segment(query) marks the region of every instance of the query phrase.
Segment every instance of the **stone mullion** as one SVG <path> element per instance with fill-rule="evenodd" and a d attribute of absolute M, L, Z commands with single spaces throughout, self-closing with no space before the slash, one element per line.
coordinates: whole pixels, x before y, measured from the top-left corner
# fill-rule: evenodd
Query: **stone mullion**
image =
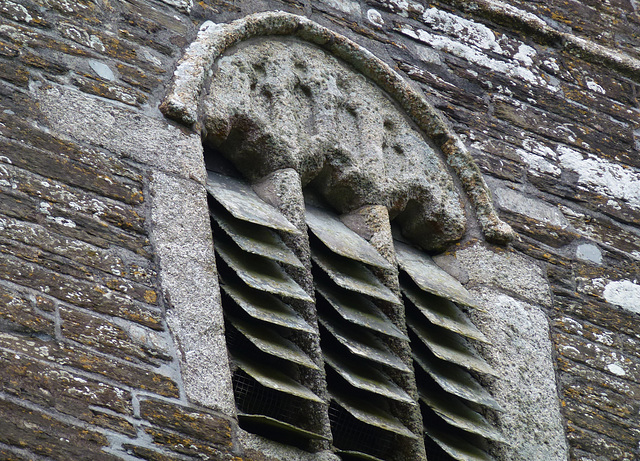
<path fill-rule="evenodd" d="M 396 260 L 388 211 L 383 205 L 367 205 L 347 214 L 340 216 L 343 223 L 364 238 L 394 267 L 390 270 L 371 268 L 380 281 L 395 293 L 402 300 L 399 283 L 399 273 Z M 424 430 L 419 405 L 412 406 L 398 402 L 391 402 L 391 412 L 397 418 L 410 430 L 418 436 L 418 440 L 409 440 L 405 443 L 398 445 L 397 459 L 426 459 L 426 453 L 423 436 Z M 390 369 L 386 373 L 418 403 L 418 393 L 413 368 L 413 362 L 410 347 L 408 341 L 387 337 L 386 342 L 391 349 L 413 372 L 408 373 Z M 404 306 L 378 300 L 375 302 L 396 326 L 406 335 L 407 331 Z"/>
<path fill-rule="evenodd" d="M 301 232 L 297 235 L 286 233 L 281 233 L 281 237 L 285 243 L 296 255 L 303 264 L 305 268 L 284 267 L 287 272 L 311 297 L 315 298 L 315 291 L 311 269 L 310 249 L 305 214 L 305 206 L 300 175 L 293 169 L 282 169 L 269 174 L 253 185 L 254 191 L 264 200 L 276 208 Z M 314 329 L 314 335 L 296 333 L 293 339 L 318 366 L 320 370 L 301 369 L 300 382 L 311 390 L 326 403 L 322 405 L 310 403 L 312 410 L 308 415 L 315 431 L 331 440 L 331 432 L 328 414 L 328 395 L 326 387 L 326 378 L 324 370 L 324 361 L 320 345 L 320 340 L 316 308 L 315 303 L 295 300 L 288 303 L 297 310 Z M 330 449 L 330 443 L 326 441 L 312 441 L 309 448 L 313 451 L 322 451 Z"/>

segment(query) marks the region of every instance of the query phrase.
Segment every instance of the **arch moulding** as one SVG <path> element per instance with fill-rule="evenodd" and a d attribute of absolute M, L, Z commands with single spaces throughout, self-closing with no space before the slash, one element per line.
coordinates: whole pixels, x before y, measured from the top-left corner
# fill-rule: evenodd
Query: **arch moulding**
<path fill-rule="evenodd" d="M 514 239 L 514 231 L 496 215 L 488 187 L 466 147 L 433 106 L 392 68 L 356 43 L 306 18 L 283 12 L 269 12 L 250 15 L 228 24 L 205 23 L 177 66 L 168 94 L 160 107 L 163 114 L 200 133 L 215 145 L 224 147 L 233 138 L 236 147 L 241 146 L 238 160 L 251 165 L 252 171 L 242 171 L 249 176 L 258 176 L 279 168 L 295 168 L 305 182 L 316 181 L 330 203 L 343 212 L 366 202 L 371 196 L 395 215 L 409 238 L 425 248 L 438 249 L 462 237 L 466 223 L 464 208 L 456 185 L 443 159 L 455 174 L 475 212 L 480 227 L 487 241 L 504 244 Z M 270 115 L 275 103 L 295 108 L 313 103 L 301 122 L 281 121 Z M 355 117 L 359 130 L 356 142 L 331 134 L 341 130 L 346 123 L 327 120 L 346 116 L 346 111 Z M 345 182 L 355 179 L 359 186 L 348 203 L 338 196 L 330 197 L 332 191 L 340 191 Z M 287 77 L 272 79 L 268 84 L 256 77 L 256 69 L 267 65 L 267 74 L 285 69 Z M 300 60 L 301 55 L 313 55 L 330 67 L 329 78 L 325 70 Z M 366 97 L 374 94 L 375 105 L 353 102 L 354 95 Z M 273 151 L 268 165 L 260 156 L 265 144 Z M 237 139 L 246 128 L 255 130 L 250 139 Z M 382 125 L 394 127 L 392 136 L 385 135 Z M 270 52 L 275 59 L 265 64 L 263 57 Z M 421 240 L 425 233 L 440 237 Z M 247 89 L 244 95 L 235 93 L 244 85 Z M 381 129 L 367 129 L 372 123 Z M 268 48 L 258 49 L 265 40 Z M 302 94 L 290 96 L 301 88 Z"/>

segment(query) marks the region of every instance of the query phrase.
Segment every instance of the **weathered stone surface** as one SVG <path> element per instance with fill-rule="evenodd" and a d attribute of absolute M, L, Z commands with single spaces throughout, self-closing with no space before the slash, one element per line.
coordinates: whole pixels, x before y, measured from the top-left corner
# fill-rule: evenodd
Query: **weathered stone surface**
<path fill-rule="evenodd" d="M 93 185 L 88 181 L 77 185 L 83 185 L 92 190 L 103 195 L 132 204 L 140 203 L 143 199 L 142 188 L 142 182 L 143 178 L 138 168 L 112 154 L 108 153 L 101 149 L 82 147 L 76 143 L 56 135 L 46 128 L 31 120 L 38 112 L 30 99 L 13 92 L 0 102 L 1 107 L 6 108 L 0 115 L 1 124 L 0 131 L 6 138 L 19 142 L 21 146 L 26 146 L 24 141 L 28 139 L 28 146 L 45 151 L 50 154 L 55 152 L 54 162 L 66 163 L 71 167 L 78 167 L 80 171 L 86 170 L 90 177 L 92 172 L 96 181 Z M 30 165 L 27 169 L 36 173 L 42 171 L 44 176 L 55 174 L 57 172 L 43 167 L 40 163 L 35 162 L 32 171 Z M 67 176 L 59 176 L 68 184 L 75 185 L 76 178 Z M 27 112 L 17 112 L 26 108 Z"/>
<path fill-rule="evenodd" d="M 566 461 L 568 451 L 558 402 L 556 381 L 552 356 L 552 345 L 549 339 L 549 330 L 545 315 L 540 308 L 486 288 L 473 291 L 486 311 L 471 311 L 472 318 L 492 344 L 482 347 L 482 352 L 501 377 L 488 383 L 488 388 L 505 411 L 497 416 L 497 426 L 511 446 L 498 446 L 493 450 L 504 459 L 527 461 L 533 460 Z"/>
<path fill-rule="evenodd" d="M 561 206 L 560 209 L 572 225 L 579 232 L 586 237 L 613 247 L 621 251 L 625 251 L 640 260 L 640 235 L 625 228 L 615 221 L 596 216 L 590 216 L 583 211 L 570 208 L 566 206 Z"/>
<path fill-rule="evenodd" d="M 574 448 L 571 459 L 586 460 L 590 461 L 604 459 L 608 461 L 632 461 L 637 459 L 636 453 L 633 447 L 628 446 L 602 436 L 598 434 L 579 427 L 572 423 L 568 423 L 567 436 Z"/>
<path fill-rule="evenodd" d="M 5 286 L 0 285 L 0 322 L 4 321 L 8 321 L 18 325 L 29 332 L 42 333 L 53 336 L 55 332 L 54 320 L 51 316 L 44 314 L 37 309 L 39 304 L 18 293 L 13 289 Z"/>
<path fill-rule="evenodd" d="M 221 451 L 229 451 L 232 447 L 232 429 L 230 420 L 210 413 L 199 412 L 173 403 L 169 403 L 155 399 L 145 399 L 140 402 L 140 417 L 155 425 L 203 441 Z"/>
<path fill-rule="evenodd" d="M 102 451 L 109 443 L 106 437 L 102 434 L 63 422 L 41 412 L 35 411 L 5 400 L 0 400 L 0 418 L 3 422 L 3 429 L 0 433 L 0 442 L 12 446 L 23 448 L 28 448 L 31 452 L 57 460 L 80 459 L 100 461 L 114 461 L 119 459 Z"/>
<path fill-rule="evenodd" d="M 0 63 L 0 78 L 11 83 L 22 87 L 26 87 L 29 82 L 30 74 L 28 70 L 24 66 L 18 65 L 12 62 L 5 62 L 3 59 Z"/>
<path fill-rule="evenodd" d="M 151 91 L 161 83 L 160 79 L 154 76 L 150 75 L 135 67 L 119 63 L 116 66 L 122 80 L 131 85 L 146 91 Z"/>
<path fill-rule="evenodd" d="M 69 71 L 68 67 L 61 63 L 56 59 L 50 59 L 39 54 L 23 50 L 20 54 L 18 60 L 28 66 L 34 68 L 45 71 L 50 74 L 57 75 L 61 75 L 65 74 Z"/>
<path fill-rule="evenodd" d="M 26 222 L 6 217 L 0 217 L 0 237 L 20 242 L 66 258 L 78 264 L 84 264 L 115 276 L 141 283 L 147 286 L 152 284 L 155 273 L 149 261 L 123 249 L 117 248 L 104 249 L 91 244 L 64 236 L 54 232 L 47 226 Z"/>
<path fill-rule="evenodd" d="M 465 225 L 465 215 L 460 206 L 460 198 L 441 157 L 397 111 L 386 97 L 378 89 L 355 74 L 334 58 L 314 46 L 270 40 L 249 48 L 239 49 L 219 62 L 206 107 L 205 124 L 210 139 L 247 177 L 255 179 L 279 169 L 294 168 L 301 176 L 303 185 L 313 181 L 313 185 L 339 212 L 349 212 L 371 202 L 386 206 L 404 228 L 404 232 L 414 239 L 433 239 L 432 243 L 421 241 L 423 245 L 431 247 L 459 238 Z M 238 90 L 234 94 L 223 90 L 232 86 Z M 236 72 L 238 67 L 248 70 L 244 75 Z"/>
<path fill-rule="evenodd" d="M 57 410 L 62 413 L 71 415 L 88 422 L 95 423 L 94 415 L 89 406 L 94 406 L 106 408 L 114 412 L 132 416 L 133 411 L 130 392 L 114 386 L 67 371 L 58 366 L 52 366 L 46 363 L 35 360 L 26 355 L 2 350 L 0 356 L 3 372 L 0 376 L 3 391 L 45 407 Z"/>
<path fill-rule="evenodd" d="M 96 192 L 129 203 L 142 203 L 142 192 L 140 188 L 127 184 L 111 175 L 107 171 L 84 165 L 67 157 L 52 152 L 39 150 L 29 146 L 4 139 L 0 139 L 0 147 L 3 151 L 3 162 L 41 175 L 45 178 L 49 178 Z M 52 143 L 48 147 L 55 149 L 56 145 Z M 16 175 L 22 173 L 12 168 Z M 27 174 L 22 172 L 23 177 Z M 14 178 L 18 181 L 19 177 Z"/>
<path fill-rule="evenodd" d="M 81 240 L 105 248 L 114 244 L 135 252 L 139 255 L 149 257 L 148 248 L 149 242 L 146 236 L 134 233 L 127 232 L 114 226 L 110 226 L 88 214 L 76 211 L 69 207 L 32 197 L 18 191 L 0 185 L 0 189 L 3 193 L 3 207 L 2 212 L 9 217 L 45 225 L 57 233 Z"/>
<path fill-rule="evenodd" d="M 461 266 L 465 268 L 469 280 L 472 285 L 490 285 L 511 292 L 528 301 L 548 306 L 552 303 L 548 286 L 542 269 L 533 261 L 529 260 L 513 251 L 505 250 L 491 250 L 476 244 L 455 252 L 455 257 Z"/>
<path fill-rule="evenodd" d="M 2 0 L 0 3 L 0 14 L 14 21 L 21 22 L 30 25 L 41 27 L 48 27 L 51 25 L 30 5 L 26 6 L 20 3 L 9 0 Z"/>
<path fill-rule="evenodd" d="M 56 132 L 70 136 L 80 142 L 88 142 L 107 149 L 122 156 L 159 169 L 185 177 L 193 177 L 204 183 L 205 175 L 202 159 L 201 138 L 194 134 L 186 134 L 175 127 L 167 123 L 121 107 L 97 100 L 79 92 L 55 87 L 51 87 L 42 90 L 39 97 L 43 114 Z"/>
<path fill-rule="evenodd" d="M 499 207 L 506 210 L 504 218 L 514 229 L 538 241 L 557 248 L 565 245 L 580 237 L 577 233 L 573 232 L 568 221 L 557 208 L 547 204 L 538 199 L 530 198 L 513 190 L 505 188 L 500 188 L 495 191 L 495 197 Z"/>
<path fill-rule="evenodd" d="M 3 278 L 44 292 L 61 300 L 98 312 L 117 316 L 134 321 L 154 329 L 159 330 L 163 328 L 159 311 L 151 307 L 137 302 L 127 295 L 116 291 L 101 283 L 89 282 L 62 275 L 38 265 L 5 254 L 0 261 L 0 270 Z"/>
<path fill-rule="evenodd" d="M 125 435 L 131 437 L 136 437 L 138 433 L 138 428 L 131 422 L 131 418 L 120 417 L 108 411 L 104 411 L 98 407 L 91 407 L 90 410 L 92 414 L 91 423 L 97 426 L 105 428 Z"/>
<path fill-rule="evenodd" d="M 0 447 L 0 459 L 7 461 L 31 461 L 34 457 L 33 453 L 29 453 L 28 451 L 24 450 L 18 451 L 18 449 L 11 449 Z"/>
<path fill-rule="evenodd" d="M 41 361 L 48 361 L 61 366 L 67 366 L 103 376 L 107 379 L 133 387 L 169 397 L 179 397 L 178 385 L 170 378 L 142 367 L 138 367 L 116 359 L 94 353 L 84 348 L 58 343 L 45 341 L 35 338 L 18 337 L 0 332 L 0 347 L 18 354 L 25 354 Z"/>
<path fill-rule="evenodd" d="M 570 360 L 582 363 L 606 373 L 625 378 L 636 383 L 640 383 L 640 360 L 613 348 L 595 344 L 579 337 L 558 332 L 555 332 L 554 339 L 558 354 Z"/>
<path fill-rule="evenodd" d="M 566 418 L 577 426 L 584 428 L 619 442 L 624 446 L 637 446 L 640 440 L 640 430 L 638 430 L 638 418 L 619 418 L 600 411 L 595 410 L 590 406 L 578 404 L 570 401 L 564 410 Z"/>
<path fill-rule="evenodd" d="M 227 450 L 220 450 L 218 446 L 180 434 L 160 429 L 150 427 L 146 427 L 145 431 L 153 440 L 154 444 L 158 445 L 166 449 L 174 452 L 178 454 L 186 455 L 193 458 L 203 458 L 210 457 L 214 459 L 221 459 L 225 461 L 224 456 L 229 454 Z"/>
<path fill-rule="evenodd" d="M 482 97 L 481 91 L 463 79 L 456 79 L 454 84 L 438 75 L 402 61 L 397 60 L 399 68 L 403 71 L 407 73 L 408 77 L 423 84 L 424 91 L 441 98 L 445 98 L 447 102 L 455 106 L 454 110 L 461 106 L 473 111 L 478 111 L 485 112 L 489 110 L 488 102 Z M 443 110 L 442 103 L 436 103 L 436 107 Z"/>
<path fill-rule="evenodd" d="M 137 458 L 143 459 L 149 461 L 183 461 L 184 457 L 180 455 L 172 455 L 145 447 L 138 446 L 131 444 L 123 444 L 123 447 L 128 453 L 133 455 Z"/>
<path fill-rule="evenodd" d="M 572 376 L 564 374 L 560 379 L 570 381 L 563 384 L 561 389 L 562 395 L 567 401 L 571 400 L 591 407 L 592 411 L 604 412 L 612 414 L 620 418 L 631 420 L 637 417 L 638 407 L 637 402 L 630 400 L 628 395 L 618 393 L 603 387 L 595 387 L 593 382 L 590 383 L 580 379 L 576 379 Z"/>
<path fill-rule="evenodd" d="M 79 77 L 77 76 L 73 78 L 73 84 L 78 87 L 81 91 L 91 94 L 118 101 L 131 106 L 139 106 L 147 102 L 147 96 L 136 90 L 128 88 L 124 86 L 87 77 Z"/>
<path fill-rule="evenodd" d="M 579 319 L 601 326 L 610 331 L 623 333 L 635 338 L 640 339 L 640 325 L 637 320 L 638 317 L 629 312 L 618 309 L 612 309 L 610 305 L 596 300 L 583 297 L 577 295 L 573 297 L 562 296 L 557 294 L 555 298 L 554 308 L 557 312 L 554 316 L 570 315 L 572 317 Z"/>
<path fill-rule="evenodd" d="M 157 304 L 157 295 L 156 291 L 148 287 L 140 285 L 134 282 L 117 277 L 100 274 L 96 274 L 89 268 L 77 263 L 72 263 L 65 259 L 45 251 L 10 240 L 5 239 L 0 236 L 0 252 L 13 255 L 25 260 L 35 263 L 42 267 L 56 272 L 62 275 L 68 275 L 79 279 L 83 279 L 94 283 L 98 283 L 110 289 L 124 294 L 130 297 L 130 300 L 145 303 L 153 306 Z"/>
<path fill-rule="evenodd" d="M 630 402 L 637 402 L 640 395 L 640 386 L 621 377 L 595 369 L 585 364 L 573 361 L 564 357 L 559 357 L 557 360 L 558 369 L 561 373 L 561 379 L 565 382 L 572 382 L 572 380 L 584 380 L 584 382 L 596 384 L 598 388 L 604 389 L 620 395 Z M 584 391 L 589 391 L 587 386 Z"/>
<path fill-rule="evenodd" d="M 83 344 L 104 353 L 130 361 L 136 362 L 140 360 L 157 366 L 164 361 L 171 361 L 170 348 L 172 344 L 169 336 L 147 328 L 125 321 L 111 322 L 99 317 L 81 312 L 75 309 L 60 306 L 59 310 L 61 334 L 65 337 Z"/>
<path fill-rule="evenodd" d="M 205 189 L 200 184 L 159 173 L 155 173 L 151 182 L 152 204 L 151 219 L 153 224 L 151 236 L 159 263 L 158 268 L 163 294 L 168 301 L 166 312 L 166 321 L 178 347 L 182 376 L 185 383 L 185 392 L 190 400 L 206 407 L 221 411 L 229 416 L 235 414 L 228 358 L 224 336 L 224 324 L 213 250 L 212 236 Z"/>

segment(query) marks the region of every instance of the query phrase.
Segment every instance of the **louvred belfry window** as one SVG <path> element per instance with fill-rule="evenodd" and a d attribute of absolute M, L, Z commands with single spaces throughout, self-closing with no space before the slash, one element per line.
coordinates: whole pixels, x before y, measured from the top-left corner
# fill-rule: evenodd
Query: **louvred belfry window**
<path fill-rule="evenodd" d="M 475 377 L 495 373 L 474 351 L 473 342 L 487 342 L 483 334 L 471 323 L 464 310 L 477 307 L 468 291 L 422 252 L 399 241 L 394 242 L 398 267 L 390 263 L 368 242 L 340 221 L 336 214 L 307 205 L 305 210 L 314 293 L 308 293 L 290 274 L 305 267 L 281 236 L 301 234 L 276 208 L 262 201 L 247 183 L 209 171 L 207 183 L 217 265 L 220 280 L 228 350 L 233 370 L 233 389 L 241 428 L 280 442 L 306 447 L 309 440 L 324 438 L 310 414 L 327 410 L 333 446 L 341 459 L 393 460 L 399 444 L 418 438 L 397 416 L 397 407 L 418 408 L 423 418 L 425 445 L 430 460 L 489 460 L 485 441 L 503 441 L 499 433 L 482 415 L 501 408 Z M 308 378 L 322 367 L 326 402 L 308 384 Z M 376 273 L 399 270 L 399 293 L 382 283 Z M 418 390 L 416 399 L 393 378 L 400 375 L 410 376 Z M 406 363 L 394 351 L 393 343 L 403 342 L 412 353 L 413 363 Z M 310 324 L 300 310 L 300 304 L 315 308 L 317 325 Z M 404 312 L 402 325 L 394 323 L 387 314 L 389 306 Z M 320 345 L 322 363 L 313 360 L 309 346 L 310 338 Z"/>
<path fill-rule="evenodd" d="M 474 350 L 471 341 L 488 342 L 484 334 L 475 327 L 458 305 L 478 309 L 467 290 L 455 279 L 436 265 L 429 256 L 397 241 L 395 247 L 397 259 L 401 270 L 400 283 L 405 302 L 407 325 L 410 333 L 412 354 L 416 371 L 416 378 L 424 424 L 427 446 L 432 454 L 441 453 L 441 459 L 471 460 L 476 461 L 492 459 L 481 447 L 485 447 L 485 439 L 497 442 L 505 442 L 502 437 L 481 414 L 483 409 L 501 410 L 494 398 L 478 383 L 472 374 L 495 376 L 495 372 Z"/>

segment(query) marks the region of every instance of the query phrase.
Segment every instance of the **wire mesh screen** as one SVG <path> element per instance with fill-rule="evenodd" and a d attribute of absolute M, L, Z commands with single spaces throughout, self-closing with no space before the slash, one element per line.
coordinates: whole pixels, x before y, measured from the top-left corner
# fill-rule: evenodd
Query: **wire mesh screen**
<path fill-rule="evenodd" d="M 236 404 L 239 410 L 244 413 L 251 414 L 265 415 L 283 421 L 290 422 L 294 420 L 296 411 L 290 399 L 285 395 L 274 390 L 264 387 L 246 373 L 240 369 L 237 369 L 234 374 L 232 380 Z"/>
<path fill-rule="evenodd" d="M 334 440 L 334 445 L 341 449 L 363 452 L 379 458 L 384 458 L 389 455 L 392 447 L 393 437 L 389 434 L 359 421 L 341 407 L 335 401 L 331 401 L 329 408 L 329 417 Z"/>

